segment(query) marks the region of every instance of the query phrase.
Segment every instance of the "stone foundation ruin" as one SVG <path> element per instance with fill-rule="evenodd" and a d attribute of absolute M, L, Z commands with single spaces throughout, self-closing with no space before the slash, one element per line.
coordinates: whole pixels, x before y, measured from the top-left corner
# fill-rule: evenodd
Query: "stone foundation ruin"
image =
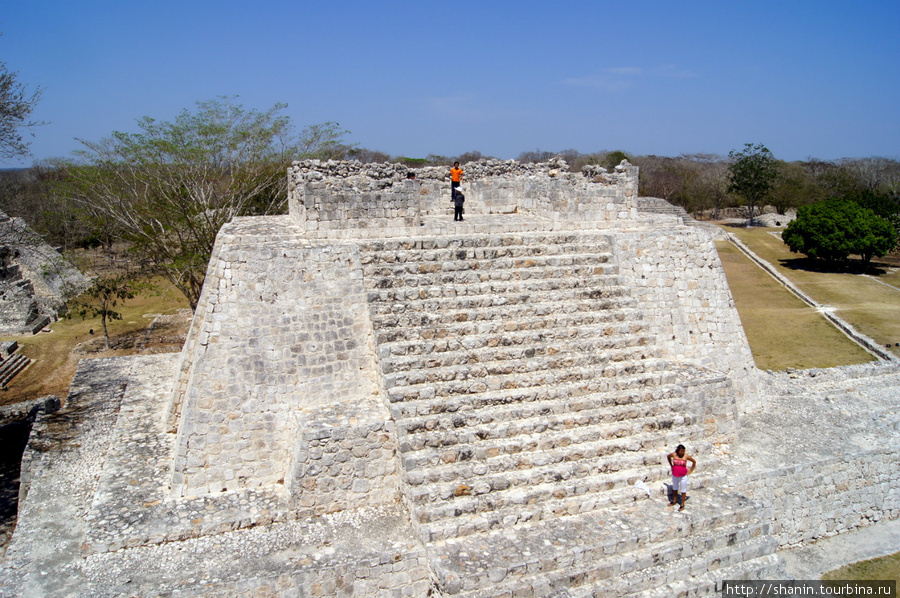
<path fill-rule="evenodd" d="M 639 210 L 636 168 L 624 163 L 613 172 L 567 173 L 563 162 L 533 165 L 491 161 L 466 166 L 466 221 L 454 223 L 444 169 L 420 169 L 412 181 L 400 165 L 304 162 L 289 170 L 290 216 L 237 219 L 220 231 L 187 342 L 181 354 L 81 361 L 64 410 L 38 420 L 24 460 L 20 522 L 0 572 L 0 593 L 13 596 L 659 596 L 712 594 L 723 579 L 781 578 L 786 574 L 778 549 L 900 516 L 896 461 L 900 376 L 894 363 L 780 376 L 756 370 L 712 240 L 702 228 L 685 226 L 682 217 Z M 683 514 L 666 506 L 667 455 L 680 442 L 700 461 Z M 802 432 L 822 425 L 831 431 L 822 437 Z"/>

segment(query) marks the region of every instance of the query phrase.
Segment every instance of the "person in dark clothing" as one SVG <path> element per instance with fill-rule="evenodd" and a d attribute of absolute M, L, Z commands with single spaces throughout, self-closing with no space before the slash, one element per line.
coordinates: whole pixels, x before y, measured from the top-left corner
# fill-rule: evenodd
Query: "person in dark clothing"
<path fill-rule="evenodd" d="M 454 207 L 454 221 L 463 221 L 463 206 L 465 199 L 464 194 L 457 188 L 455 191 L 455 195 L 453 199 Z"/>

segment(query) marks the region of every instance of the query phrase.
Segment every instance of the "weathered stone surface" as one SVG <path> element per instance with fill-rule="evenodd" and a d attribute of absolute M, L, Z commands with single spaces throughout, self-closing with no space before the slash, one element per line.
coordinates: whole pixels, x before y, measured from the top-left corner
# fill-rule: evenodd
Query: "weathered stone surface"
<path fill-rule="evenodd" d="M 89 279 L 51 247 L 20 218 L 11 218 L 0 211 L 0 334 L 11 335 L 38 332 L 50 319 L 54 319 L 68 298 L 86 289 L 90 283 Z"/>
<path fill-rule="evenodd" d="M 423 172 L 407 183 L 404 168 L 320 162 L 293 166 L 291 216 L 238 219 L 221 230 L 189 336 L 181 355 L 83 361 L 63 411 L 39 414 L 26 456 L 27 492 L 19 524 L 0 572 L 0 594 L 12 596 L 415 596 L 712 595 L 721 579 L 779 578 L 784 572 L 776 549 L 899 516 L 897 452 L 900 374 L 890 365 L 776 376 L 756 371 L 713 245 L 705 230 L 686 227 L 676 216 L 636 214 L 636 170 L 625 164 L 611 173 L 566 174 L 560 164 L 529 166 L 502 163 L 468 166 L 467 221 L 453 224 L 440 196 L 448 191 L 443 172 Z M 700 463 L 684 513 L 667 507 L 665 454 L 684 442 Z M 837 433 L 797 434 L 803 427 Z"/>

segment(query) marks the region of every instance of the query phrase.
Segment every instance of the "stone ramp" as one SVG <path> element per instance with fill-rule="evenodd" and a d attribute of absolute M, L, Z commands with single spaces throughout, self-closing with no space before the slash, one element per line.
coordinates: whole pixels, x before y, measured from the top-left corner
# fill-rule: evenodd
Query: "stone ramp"
<path fill-rule="evenodd" d="M 666 505 L 664 492 L 656 494 L 657 499 L 557 518 L 509 531 L 492 531 L 428 545 L 441 589 L 448 594 L 476 598 L 508 596 L 659 596 L 712 594 L 722 579 L 744 579 L 775 578 L 784 571 L 775 551 L 778 544 L 769 533 L 769 523 L 759 519 L 756 505 L 745 497 L 712 489 L 689 491 L 688 505 L 684 513 Z"/>

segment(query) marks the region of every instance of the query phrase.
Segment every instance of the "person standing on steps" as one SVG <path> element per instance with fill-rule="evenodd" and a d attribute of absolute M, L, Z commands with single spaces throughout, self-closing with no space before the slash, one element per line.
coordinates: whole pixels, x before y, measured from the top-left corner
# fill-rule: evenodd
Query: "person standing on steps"
<path fill-rule="evenodd" d="M 676 448 L 675 452 L 669 454 L 667 457 L 672 473 L 672 477 L 673 497 L 668 506 L 673 506 L 679 502 L 679 493 L 681 498 L 679 511 L 683 511 L 686 496 L 688 477 L 694 470 L 696 466 L 696 460 L 686 453 L 684 445 L 679 444 Z M 690 462 L 690 470 L 686 465 Z"/>
<path fill-rule="evenodd" d="M 463 221 L 463 205 L 465 200 L 465 196 L 461 191 L 457 190 L 453 201 L 454 205 L 454 221 Z"/>
<path fill-rule="evenodd" d="M 459 161 L 453 163 L 454 164 L 450 171 L 451 177 L 451 201 L 455 201 L 456 197 L 457 189 L 460 185 L 462 181 L 463 177 L 463 170 L 459 166 Z"/>

